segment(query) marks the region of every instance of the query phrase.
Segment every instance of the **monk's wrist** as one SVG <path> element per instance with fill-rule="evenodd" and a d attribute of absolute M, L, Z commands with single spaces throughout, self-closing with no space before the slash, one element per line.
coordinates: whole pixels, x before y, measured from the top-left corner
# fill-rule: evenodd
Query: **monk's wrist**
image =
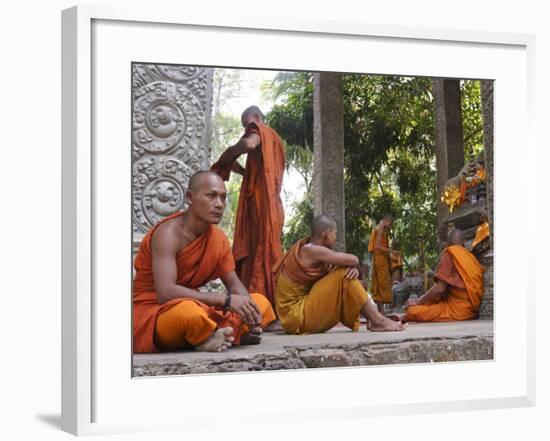
<path fill-rule="evenodd" d="M 231 294 L 227 293 L 226 298 L 225 296 L 223 308 L 225 312 L 228 312 L 230 308 L 231 304 Z"/>
<path fill-rule="evenodd" d="M 217 304 L 216 306 L 220 308 L 222 308 L 224 307 L 227 295 L 223 293 L 219 293 L 218 295 Z"/>

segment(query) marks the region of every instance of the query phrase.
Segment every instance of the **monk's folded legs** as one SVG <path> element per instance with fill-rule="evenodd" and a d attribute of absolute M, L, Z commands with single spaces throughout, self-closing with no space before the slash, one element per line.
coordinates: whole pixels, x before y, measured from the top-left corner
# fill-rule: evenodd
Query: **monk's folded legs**
<path fill-rule="evenodd" d="M 330 273 L 315 283 L 307 296 L 304 307 L 304 322 L 300 329 L 300 333 L 315 333 L 324 332 L 335 326 L 338 322 L 342 322 L 345 326 L 355 331 L 359 331 L 359 317 L 361 313 L 368 321 L 370 331 L 400 331 L 405 328 L 402 324 L 391 321 L 378 312 L 376 306 L 370 301 L 369 296 L 358 279 L 350 280 L 345 277 L 345 269 L 339 269 Z"/>
<path fill-rule="evenodd" d="M 252 333 L 248 326 L 241 321 L 236 314 L 225 314 L 220 310 L 216 310 L 191 299 L 184 299 L 167 311 L 160 314 L 157 318 L 155 330 L 155 343 L 161 350 L 168 351 L 187 349 L 194 347 L 199 350 L 215 351 L 223 346 L 230 347 L 233 342 L 240 344 L 240 338 L 249 333 L 256 335 L 262 334 L 256 329 Z M 259 307 L 262 318 L 261 329 L 267 326 L 276 318 L 272 306 L 264 295 L 252 292 L 251 297 Z M 202 347 L 204 343 L 220 329 L 228 329 L 232 332 L 218 332 L 213 344 Z M 251 343 L 259 343 L 255 337 Z M 246 337 L 243 343 L 247 343 Z"/>
<path fill-rule="evenodd" d="M 158 315 L 155 330 L 155 341 L 157 346 L 163 350 L 179 350 L 199 345 L 204 342 L 213 334 L 217 327 L 216 322 L 209 318 L 207 311 L 197 301 L 189 299 L 185 299 L 167 311 Z"/>
<path fill-rule="evenodd" d="M 315 283 L 306 298 L 304 306 L 304 322 L 300 329 L 300 333 L 315 333 L 324 332 L 330 329 L 340 322 L 356 332 L 359 328 L 359 315 L 362 307 L 368 300 L 368 295 L 358 280 L 350 280 L 345 277 L 345 269 L 341 268 L 331 272 Z"/>

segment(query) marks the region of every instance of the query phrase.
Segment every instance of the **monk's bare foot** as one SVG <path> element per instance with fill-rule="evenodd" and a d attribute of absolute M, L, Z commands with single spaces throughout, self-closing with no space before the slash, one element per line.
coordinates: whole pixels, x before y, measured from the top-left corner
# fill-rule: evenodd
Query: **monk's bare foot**
<path fill-rule="evenodd" d="M 251 329 L 248 333 L 241 336 L 240 341 L 241 345 L 245 345 L 258 344 L 261 342 L 261 338 L 262 330 L 260 327 L 256 327 Z"/>
<path fill-rule="evenodd" d="M 396 322 L 404 322 L 404 320 L 405 314 L 392 313 L 387 315 L 387 318 Z"/>
<path fill-rule="evenodd" d="M 195 346 L 195 350 L 199 351 L 210 352 L 223 352 L 227 350 L 231 346 L 234 339 L 233 335 L 233 329 L 230 327 L 224 327 L 216 330 L 206 341 L 199 345 Z"/>
<path fill-rule="evenodd" d="M 382 319 L 374 321 L 375 320 L 371 320 L 369 326 L 368 324 L 367 329 L 374 332 L 401 331 L 406 330 L 407 324 L 402 323 L 399 321 L 394 321 L 384 317 Z"/>
<path fill-rule="evenodd" d="M 279 319 L 274 320 L 269 326 L 264 329 L 264 332 L 278 332 L 283 331 L 282 325 Z"/>

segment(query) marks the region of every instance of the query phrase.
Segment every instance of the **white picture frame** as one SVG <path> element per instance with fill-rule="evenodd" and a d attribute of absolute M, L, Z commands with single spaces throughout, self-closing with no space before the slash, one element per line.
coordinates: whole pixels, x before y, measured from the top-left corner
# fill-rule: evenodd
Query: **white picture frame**
<path fill-rule="evenodd" d="M 254 421 L 293 421 L 412 413 L 531 406 L 535 403 L 535 347 L 534 264 L 530 261 L 514 262 L 511 255 L 532 255 L 526 244 L 504 240 L 512 237 L 511 210 L 504 202 L 504 195 L 525 205 L 527 212 L 534 212 L 535 200 L 526 189 L 535 183 L 534 172 L 527 173 L 527 163 L 536 157 L 533 135 L 535 39 L 533 35 L 368 25 L 357 23 L 282 20 L 270 18 L 189 17 L 183 7 L 168 11 L 79 6 L 62 12 L 62 193 L 62 428 L 73 435 L 190 428 L 239 424 L 232 412 L 213 421 L 208 418 L 209 400 L 201 398 L 199 391 L 225 387 L 271 391 L 272 401 L 259 403 L 253 411 Z M 131 379 L 130 297 L 131 271 L 128 258 L 131 241 L 129 205 L 130 147 L 129 128 L 130 67 L 124 71 L 127 61 L 217 65 L 245 67 L 354 71 L 371 73 L 495 79 L 495 358 L 494 362 L 339 369 L 141 379 Z M 448 378 L 451 372 L 456 383 L 445 390 L 422 390 L 411 383 L 402 398 L 384 397 L 384 390 L 374 384 L 371 397 L 344 392 L 347 387 L 374 373 L 382 380 L 393 375 L 413 375 L 421 382 L 429 369 L 429 378 Z M 291 384 L 304 390 L 302 401 L 283 406 L 275 393 L 283 384 Z M 221 46 L 248 41 L 258 57 L 248 58 Z M 192 409 L 179 402 L 178 412 L 169 412 L 178 389 L 194 396 Z M 138 397 L 158 404 L 141 415 L 132 406 Z M 525 157 L 512 158 L 508 146 L 524 141 Z M 368 52 L 372 58 L 363 65 L 352 55 L 350 48 Z M 199 35 L 204 49 L 191 48 L 183 54 L 177 52 L 178 44 L 195 44 Z M 255 44 L 281 49 L 270 57 L 262 57 Z M 294 57 L 289 49 L 297 47 L 314 51 L 307 56 Z M 116 141 L 107 153 L 102 138 L 107 132 Z M 111 220 L 103 216 L 107 207 L 121 215 Z M 505 326 L 512 316 L 516 316 L 515 333 Z M 505 284 L 503 278 L 513 270 L 518 276 Z M 314 58 L 320 47 L 331 57 Z M 514 107 L 515 127 L 507 124 Z M 317 395 L 320 382 L 325 389 L 323 395 Z M 512 309 L 509 304 L 512 294 L 517 299 Z M 116 296 L 105 297 L 111 286 Z M 113 124 L 113 118 L 121 117 L 121 124 Z M 104 244 L 110 243 L 108 256 Z M 166 404 L 158 406 L 160 396 Z M 515 180 L 505 178 L 514 173 Z"/>

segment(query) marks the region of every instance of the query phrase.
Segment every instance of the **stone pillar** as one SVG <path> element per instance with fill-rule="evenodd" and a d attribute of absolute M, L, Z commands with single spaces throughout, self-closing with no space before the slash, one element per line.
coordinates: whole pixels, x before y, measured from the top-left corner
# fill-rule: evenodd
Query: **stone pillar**
<path fill-rule="evenodd" d="M 487 197 L 487 210 L 491 233 L 490 240 L 491 250 L 493 247 L 493 232 L 494 228 L 493 205 L 493 151 L 494 133 L 493 129 L 494 125 L 493 108 L 493 90 L 494 80 L 481 80 L 481 98 L 482 104 L 483 126 L 484 157 L 486 173 Z"/>
<path fill-rule="evenodd" d="M 336 250 L 345 251 L 345 210 L 344 187 L 344 143 L 342 89 L 341 74 L 333 73 L 315 73 L 313 78 L 314 84 L 314 173 L 313 180 L 315 196 L 314 201 L 314 215 L 324 213 L 334 218 L 337 224 L 337 239 Z"/>
<path fill-rule="evenodd" d="M 435 117 L 435 130 L 437 181 L 437 215 L 438 235 L 440 240 L 445 240 L 445 230 L 444 219 L 447 213 L 447 209 L 440 199 L 442 192 L 447 180 L 457 175 L 464 166 L 464 148 L 463 139 L 460 84 L 459 80 L 435 79 L 432 82 L 432 91 L 434 99 Z"/>
<path fill-rule="evenodd" d="M 161 219 L 183 208 L 185 203 L 185 192 L 189 178 L 196 171 L 208 168 L 210 161 L 210 153 L 209 146 L 213 72 L 211 68 L 137 63 L 132 65 L 132 169 L 133 237 L 134 247 L 138 246 L 144 234 L 149 228 Z"/>

